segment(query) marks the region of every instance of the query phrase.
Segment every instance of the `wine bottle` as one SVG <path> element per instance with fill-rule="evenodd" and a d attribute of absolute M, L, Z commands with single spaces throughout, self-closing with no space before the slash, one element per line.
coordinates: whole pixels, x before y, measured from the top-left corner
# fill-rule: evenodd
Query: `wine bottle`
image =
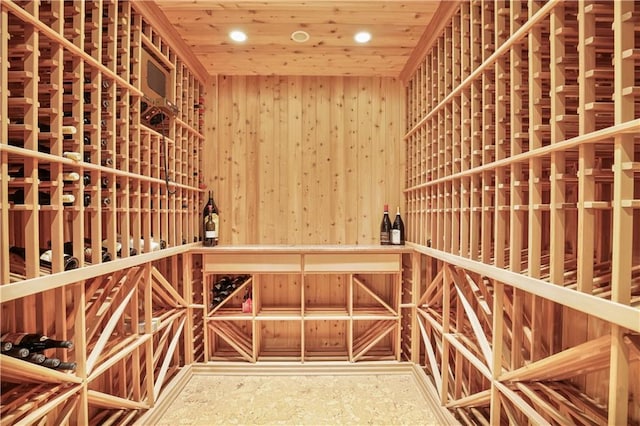
<path fill-rule="evenodd" d="M 16 165 L 10 165 L 9 170 L 9 176 L 17 178 L 24 178 L 24 166 L 16 167 Z M 80 177 L 77 172 L 62 172 L 62 180 L 67 182 L 74 181 L 78 181 Z M 43 168 L 38 168 L 38 179 L 41 181 L 50 181 L 50 170 Z"/>
<path fill-rule="evenodd" d="M 213 207 L 213 198 L 212 193 L 213 192 L 209 191 L 208 196 L 208 200 L 205 204 L 204 209 L 203 207 L 202 225 L 202 229 L 201 231 L 202 235 L 202 239 L 204 239 L 204 224 L 208 216 L 209 210 L 209 206 Z"/>
<path fill-rule="evenodd" d="M 116 241 L 116 253 L 117 257 L 121 257 L 122 255 L 122 244 L 120 241 Z M 137 253 L 136 249 L 132 247 L 131 243 L 130 245 L 129 252 L 129 256 L 135 256 Z M 103 240 L 102 244 L 104 248 L 108 245 L 108 241 L 107 240 Z"/>
<path fill-rule="evenodd" d="M 391 244 L 391 231 L 392 225 L 388 213 L 388 205 L 385 203 L 384 208 L 383 218 L 380 227 L 380 245 L 387 245 Z"/>
<path fill-rule="evenodd" d="M 106 158 L 102 158 L 101 160 L 101 164 L 106 167 L 110 167 L 113 165 L 113 161 L 112 158 L 108 157 Z"/>
<path fill-rule="evenodd" d="M 85 241 L 84 252 L 85 262 L 93 263 L 92 249 Z M 112 256 L 105 247 L 101 247 L 101 261 L 104 263 L 112 260 Z M 73 255 L 73 242 L 64 242 L 64 253 L 69 255 Z"/>
<path fill-rule="evenodd" d="M 52 250 L 40 250 L 40 266 L 45 268 L 51 270 L 51 260 Z M 79 265 L 78 259 L 72 256 L 65 254 L 63 257 L 65 271 L 75 269 L 77 269 Z M 21 247 L 13 246 L 9 248 L 10 254 L 14 255 L 22 259 L 24 262 L 26 258 L 26 253 L 25 248 Z"/>
<path fill-rule="evenodd" d="M 59 367 L 61 363 L 61 360 L 57 358 L 50 358 L 44 357 L 44 359 L 40 364 L 44 367 L 55 369 Z"/>
<path fill-rule="evenodd" d="M 403 222 L 400 213 L 400 209 L 401 208 L 397 207 L 397 211 L 395 219 L 392 225 L 391 234 L 391 244 L 396 245 L 404 245 L 405 241 L 404 223 Z"/>
<path fill-rule="evenodd" d="M 83 158 L 81 154 L 77 152 L 66 151 L 64 152 L 63 153 L 63 157 L 70 159 L 74 161 L 78 162 L 82 161 L 82 157 Z"/>
<path fill-rule="evenodd" d="M 20 188 L 16 190 L 16 191 L 9 195 L 9 200 L 15 204 L 24 204 L 25 198 L 24 190 Z M 43 205 L 51 205 L 51 199 L 50 194 L 45 192 L 39 191 L 38 194 L 38 204 Z M 75 196 L 72 194 L 62 194 L 62 201 L 64 205 L 72 205 L 75 201 Z"/>
<path fill-rule="evenodd" d="M 29 349 L 24 348 L 12 347 L 12 348 L 6 351 L 2 351 L 2 354 L 10 356 L 15 358 L 24 359 L 28 357 L 30 353 Z"/>
<path fill-rule="evenodd" d="M 58 370 L 69 370 L 73 371 L 76 369 L 77 365 L 75 362 L 60 362 L 60 364 L 59 365 L 55 367 L 50 367 L 53 368 L 54 368 Z"/>
<path fill-rule="evenodd" d="M 59 340 L 51 339 L 47 336 L 37 333 L 13 332 L 15 333 L 7 333 L 2 336 L 2 341 L 9 341 L 13 343 L 14 347 L 23 348 L 27 349 L 29 352 L 34 353 L 41 352 L 47 349 L 56 348 L 60 348 L 73 349 L 73 342 L 66 340 Z"/>
<path fill-rule="evenodd" d="M 46 356 L 40 353 L 30 353 L 30 355 L 25 359 L 28 361 L 32 363 L 39 364 L 43 364 L 47 358 L 46 357 Z"/>
<path fill-rule="evenodd" d="M 84 207 L 89 207 L 91 204 L 91 195 L 87 193 L 86 192 L 83 196 L 83 203 Z"/>
<path fill-rule="evenodd" d="M 211 247 L 215 245 L 214 241 L 215 235 L 215 223 L 213 217 L 213 206 L 209 204 L 208 209 L 208 214 L 204 224 L 204 231 L 205 235 L 204 236 L 203 245 L 207 247 Z"/>
<path fill-rule="evenodd" d="M 219 214 L 218 209 L 213 196 L 213 191 L 211 192 L 212 208 L 212 215 L 214 224 L 214 228 L 213 245 L 214 246 L 218 245 L 219 235 Z"/>
<path fill-rule="evenodd" d="M 64 271 L 75 269 L 77 269 L 79 265 L 78 259 L 70 255 L 65 253 L 63 256 L 64 260 Z M 40 259 L 40 264 L 48 268 L 51 268 L 52 250 L 46 250 L 41 252 Z"/>

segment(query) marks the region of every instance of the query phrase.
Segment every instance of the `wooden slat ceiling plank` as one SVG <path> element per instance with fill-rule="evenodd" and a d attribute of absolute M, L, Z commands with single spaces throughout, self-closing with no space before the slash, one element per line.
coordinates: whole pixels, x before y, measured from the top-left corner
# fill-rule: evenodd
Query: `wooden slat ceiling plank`
<path fill-rule="evenodd" d="M 156 5 L 166 16 L 167 20 L 210 74 L 249 75 L 345 75 L 397 77 L 409 59 L 440 4 L 440 0 L 410 1 L 311 1 L 245 2 L 156 0 Z M 228 33 L 233 29 L 242 29 L 250 38 L 243 44 L 235 44 L 228 39 Z M 370 43 L 360 46 L 353 39 L 353 35 L 360 30 L 370 31 L 373 37 Z M 310 35 L 310 41 L 301 44 L 290 40 L 291 32 L 305 29 Z M 291 66 L 297 61 L 306 62 L 305 66 Z M 324 50 L 328 47 L 335 50 Z"/>

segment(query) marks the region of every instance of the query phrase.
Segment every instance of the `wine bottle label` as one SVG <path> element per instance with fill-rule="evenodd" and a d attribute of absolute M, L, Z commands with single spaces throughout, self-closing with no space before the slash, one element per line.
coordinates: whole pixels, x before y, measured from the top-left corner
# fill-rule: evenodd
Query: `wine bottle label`
<path fill-rule="evenodd" d="M 212 214 L 214 225 L 214 229 L 213 231 L 209 231 L 207 232 L 211 232 L 214 234 L 210 237 L 206 237 L 209 238 L 218 238 L 219 221 L 219 217 L 216 213 Z"/>
<path fill-rule="evenodd" d="M 380 240 L 381 244 L 389 244 L 390 242 L 390 237 L 389 233 L 385 232 L 381 232 L 380 236 Z"/>
<path fill-rule="evenodd" d="M 401 244 L 401 233 L 399 229 L 393 229 L 391 232 L 391 243 L 394 244 Z"/>
<path fill-rule="evenodd" d="M 1 336 L 1 340 L 4 342 L 10 342 L 15 346 L 16 346 L 20 345 L 22 341 L 25 336 L 30 335 L 30 333 L 20 332 L 15 332 L 11 333 L 11 332 L 5 334 Z M 48 337 L 44 335 L 40 337 L 39 341 L 44 341 L 48 339 Z"/>
<path fill-rule="evenodd" d="M 209 239 L 211 238 L 215 238 L 216 231 L 205 231 L 205 238 Z"/>
<path fill-rule="evenodd" d="M 82 157 L 80 153 L 76 152 L 64 152 L 63 155 L 63 157 L 70 159 L 74 161 L 81 161 L 82 159 Z"/>
<path fill-rule="evenodd" d="M 67 125 L 63 125 L 61 129 L 62 130 L 62 134 L 71 135 L 76 134 L 77 130 L 75 126 Z"/>
<path fill-rule="evenodd" d="M 79 174 L 76 172 L 70 172 L 68 173 L 64 173 L 63 176 L 63 180 L 66 181 L 78 181 L 80 178 Z"/>
<path fill-rule="evenodd" d="M 75 201 L 75 196 L 72 194 L 63 194 L 62 197 L 62 202 L 67 204 L 70 203 L 74 203 Z"/>
<path fill-rule="evenodd" d="M 52 250 L 47 250 L 42 253 L 40 257 L 40 260 L 45 261 L 51 263 L 52 261 Z"/>

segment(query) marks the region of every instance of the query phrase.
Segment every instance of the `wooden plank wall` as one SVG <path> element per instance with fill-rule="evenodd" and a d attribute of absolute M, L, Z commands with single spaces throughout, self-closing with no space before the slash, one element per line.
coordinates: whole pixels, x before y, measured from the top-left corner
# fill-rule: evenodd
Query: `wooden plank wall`
<path fill-rule="evenodd" d="M 402 85 L 398 80 L 388 78 L 340 77 L 239 76 L 219 76 L 211 79 L 207 87 L 207 105 L 215 105 L 215 111 L 207 114 L 204 171 L 208 187 L 214 190 L 221 220 L 220 244 L 376 244 L 379 240 L 379 225 L 382 215 L 383 204 L 388 203 L 392 211 L 403 202 L 401 190 L 404 162 L 401 149 L 404 124 L 404 106 Z"/>

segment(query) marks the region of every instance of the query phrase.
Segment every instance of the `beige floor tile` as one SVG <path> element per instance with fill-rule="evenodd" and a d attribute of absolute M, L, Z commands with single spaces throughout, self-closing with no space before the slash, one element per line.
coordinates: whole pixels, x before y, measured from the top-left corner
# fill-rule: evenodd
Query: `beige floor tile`
<path fill-rule="evenodd" d="M 411 375 L 293 376 L 226 376 L 194 375 L 162 416 L 159 426 L 192 425 L 436 425 L 438 420 L 429 403 L 424 399 Z"/>

